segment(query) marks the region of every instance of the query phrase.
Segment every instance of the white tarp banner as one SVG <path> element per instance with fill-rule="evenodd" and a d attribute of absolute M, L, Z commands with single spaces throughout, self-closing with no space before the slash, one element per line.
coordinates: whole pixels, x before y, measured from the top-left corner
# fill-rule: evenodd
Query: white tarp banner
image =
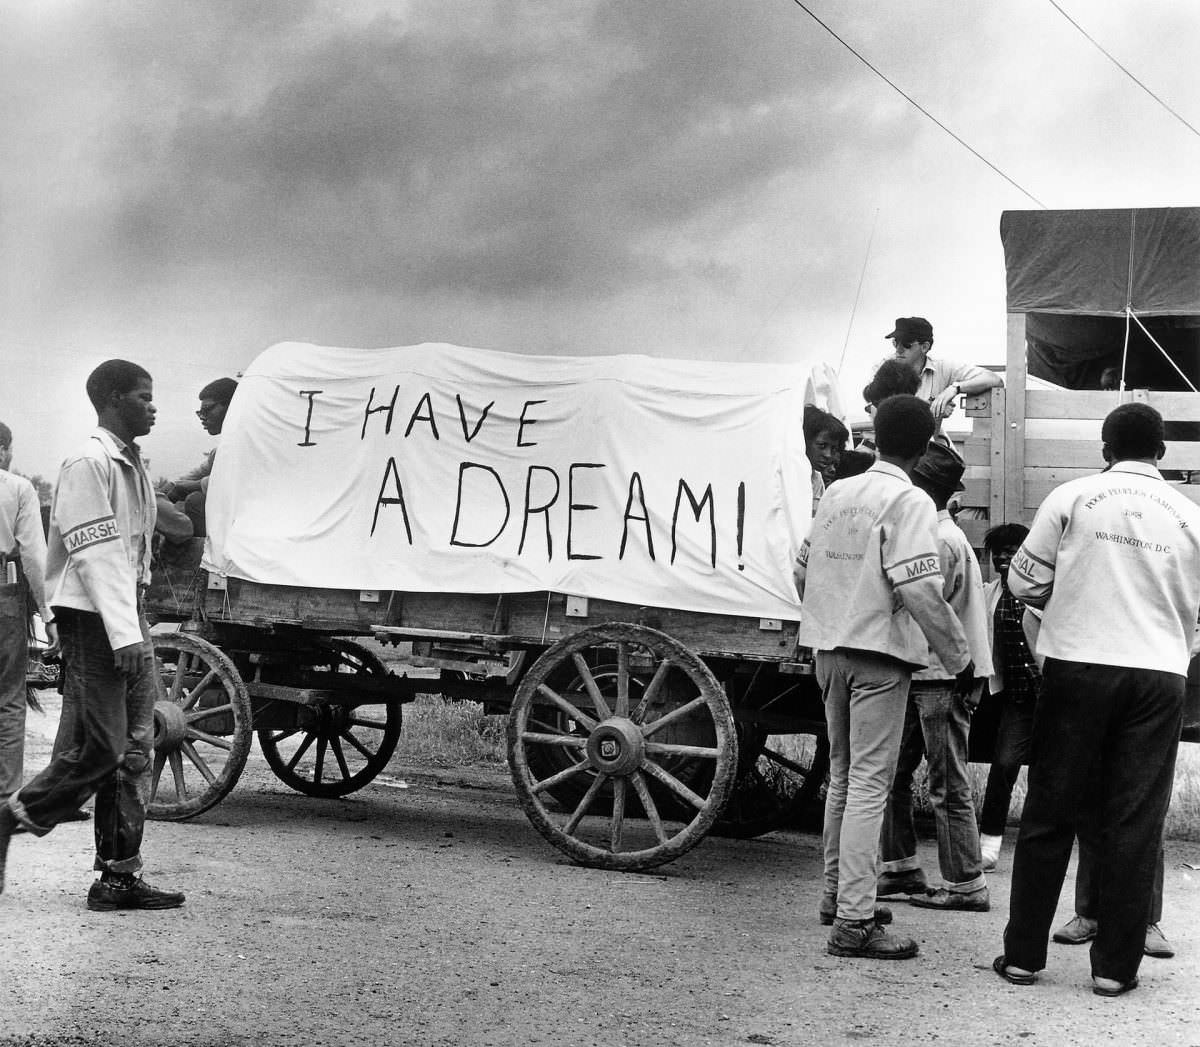
<path fill-rule="evenodd" d="M 208 493 L 206 566 L 226 576 L 301 587 L 477 593 L 552 591 L 639 604 L 758 617 L 797 618 L 791 564 L 811 521 L 811 488 L 801 423 L 809 369 L 791 366 L 677 361 L 630 355 L 586 358 L 529 356 L 435 344 L 369 350 L 282 343 L 263 351 L 243 376 L 227 417 Z"/>

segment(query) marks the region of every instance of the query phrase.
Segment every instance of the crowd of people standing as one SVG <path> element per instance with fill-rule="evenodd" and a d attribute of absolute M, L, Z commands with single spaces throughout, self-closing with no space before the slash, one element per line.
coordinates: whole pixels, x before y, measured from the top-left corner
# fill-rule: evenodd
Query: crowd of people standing
<path fill-rule="evenodd" d="M 799 642 L 813 649 L 830 744 L 830 775 L 824 825 L 825 882 L 818 915 L 832 927 L 827 947 L 831 955 L 901 960 L 918 955 L 917 941 L 890 930 L 894 914 L 878 899 L 904 897 L 916 908 L 979 912 L 992 907 L 985 875 L 996 867 L 1016 774 L 1028 762 L 1028 787 L 1016 847 L 1004 949 L 992 966 L 1008 983 L 1031 985 L 1046 963 L 1051 927 L 1075 838 L 1081 849 L 1075 917 L 1052 935 L 1061 943 L 1090 942 L 1094 993 L 1115 997 L 1136 988 L 1141 957 L 1173 955 L 1160 929 L 1163 871 L 1162 836 L 1182 721 L 1185 679 L 1200 612 L 1200 508 L 1166 484 L 1156 465 L 1165 452 L 1163 419 L 1146 403 L 1121 404 L 1108 415 L 1101 430 L 1103 470 L 1060 486 L 1044 502 L 1031 525 L 1000 523 L 984 539 L 996 576 L 985 588 L 975 553 L 947 509 L 965 468 L 939 427 L 958 394 L 980 392 L 1000 381 L 931 361 L 932 326 L 920 317 L 898 319 L 890 337 L 896 350 L 863 391 L 874 421 L 873 464 L 830 476 L 797 564 L 796 583 L 804 606 Z M 925 755 L 942 884 L 932 888 L 919 862 L 912 820 L 911 776 Z M 986 690 L 996 730 L 995 753 L 978 822 L 967 774 L 971 718 Z M 1114 631 L 1110 610 L 1119 605 L 1135 626 Z"/>

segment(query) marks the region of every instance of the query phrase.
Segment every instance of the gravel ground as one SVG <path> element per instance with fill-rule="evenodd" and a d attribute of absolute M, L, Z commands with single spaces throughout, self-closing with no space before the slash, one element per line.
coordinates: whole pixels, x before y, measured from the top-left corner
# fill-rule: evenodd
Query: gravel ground
<path fill-rule="evenodd" d="M 1168 844 L 1165 930 L 1179 951 L 1175 960 L 1144 962 L 1140 990 L 1109 1001 L 1091 994 L 1086 948 L 1052 946 L 1050 967 L 1035 988 L 1011 988 L 991 972 L 1006 916 L 1011 839 L 991 884 L 993 907 L 988 914 L 931 913 L 897 905 L 896 925 L 922 942 L 918 959 L 897 963 L 839 960 L 824 953 L 825 930 L 815 920 L 821 860 L 816 836 L 783 833 L 748 842 L 713 839 L 653 875 L 609 873 L 570 865 L 526 824 L 502 772 L 398 768 L 345 800 L 317 801 L 293 793 L 275 779 L 256 750 L 235 790 L 215 809 L 188 824 L 151 823 L 146 838 L 147 879 L 189 892 L 184 909 L 157 913 L 89 913 L 83 905 L 92 864 L 89 824 L 65 824 L 44 840 L 14 839 L 0 920 L 5 948 L 0 990 L 0 1046 L 465 1045 L 953 1044 L 1200 1044 L 1196 989 L 1200 953 L 1200 843 Z M 30 769 L 44 761 L 55 721 L 30 716 Z M 937 867 L 931 842 L 921 845 L 928 870 Z"/>

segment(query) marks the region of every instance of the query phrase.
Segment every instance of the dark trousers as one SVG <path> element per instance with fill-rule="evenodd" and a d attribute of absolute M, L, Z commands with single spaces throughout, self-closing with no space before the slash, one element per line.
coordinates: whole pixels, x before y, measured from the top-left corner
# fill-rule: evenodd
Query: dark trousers
<path fill-rule="evenodd" d="M 1004 934 L 1005 956 L 1011 965 L 1035 971 L 1045 968 L 1048 939 L 1079 824 L 1093 818 L 1099 832 L 1097 935 L 1091 947 L 1092 975 L 1127 982 L 1135 976 L 1141 962 L 1163 827 L 1170 798 L 1183 712 L 1185 677 L 1172 673 L 1046 659 L 1042 693 L 1035 716 L 1028 789 L 1013 864 L 1009 921 Z"/>
<path fill-rule="evenodd" d="M 33 835 L 42 836 L 75 812 L 92 794 L 96 796 L 94 818 L 97 869 L 114 873 L 140 873 L 142 866 L 140 851 L 151 779 L 153 752 L 153 714 L 157 691 L 153 655 L 148 642 L 139 672 L 125 676 L 115 669 L 112 649 L 99 614 L 62 608 L 55 608 L 63 661 L 63 705 L 51 763 L 10 799 L 10 807 L 18 819 Z"/>
<path fill-rule="evenodd" d="M 1075 914 L 1097 920 L 1099 909 L 1100 875 L 1103 859 L 1101 827 L 1081 824 L 1078 839 L 1078 861 L 1075 894 Z M 1147 925 L 1159 923 L 1162 917 L 1165 857 L 1160 840 L 1157 856 L 1149 910 L 1145 921 Z"/>
<path fill-rule="evenodd" d="M 1007 823 L 1013 789 L 1021 767 L 1029 758 L 1036 702 L 1032 697 L 1022 702 L 1010 701 L 1002 692 L 989 699 L 999 705 L 999 711 L 993 756 L 987 780 L 979 822 L 979 833 L 991 836 L 1003 836 Z"/>

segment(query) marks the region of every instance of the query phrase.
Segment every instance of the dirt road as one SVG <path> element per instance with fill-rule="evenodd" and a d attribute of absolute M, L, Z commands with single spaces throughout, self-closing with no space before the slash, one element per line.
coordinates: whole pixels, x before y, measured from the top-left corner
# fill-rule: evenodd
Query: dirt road
<path fill-rule="evenodd" d="M 815 836 L 780 834 L 747 843 L 714 839 L 654 875 L 609 873 L 569 865 L 527 825 L 502 774 L 398 770 L 344 801 L 317 801 L 293 793 L 276 780 L 256 751 L 235 791 L 216 809 L 188 824 L 151 823 L 146 839 L 147 879 L 188 891 L 187 906 L 174 912 L 97 914 L 84 908 L 92 855 L 90 824 L 67 824 L 40 842 L 17 836 L 9 860 L 9 888 L 1 898 L 0 1046 L 193 1045 L 525 1045 L 952 1044 L 1200 1044 L 1200 871 L 1200 843 L 1168 846 L 1165 930 L 1180 952 L 1174 960 L 1144 962 L 1141 988 L 1123 999 L 1105 1000 L 1091 994 L 1086 948 L 1053 946 L 1050 968 L 1035 988 L 1010 988 L 990 971 L 1006 917 L 1010 849 L 991 883 L 994 910 L 987 914 L 946 914 L 896 907 L 897 926 L 922 942 L 918 959 L 896 963 L 839 960 L 824 954 L 825 931 L 814 918 L 819 894 L 819 841 Z M 935 868 L 932 843 L 924 843 L 927 868 Z"/>

